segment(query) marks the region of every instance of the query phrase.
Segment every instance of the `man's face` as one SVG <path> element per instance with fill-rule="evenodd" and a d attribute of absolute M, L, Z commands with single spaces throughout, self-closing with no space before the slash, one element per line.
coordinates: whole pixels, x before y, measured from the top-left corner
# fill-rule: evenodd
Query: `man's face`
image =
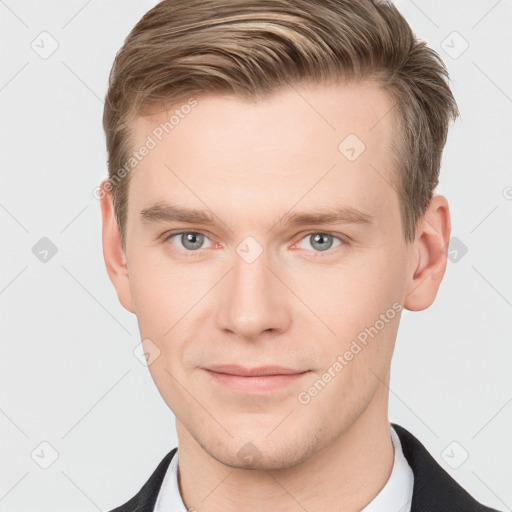
<path fill-rule="evenodd" d="M 375 418 L 387 413 L 387 378 L 400 315 L 396 306 L 404 301 L 411 246 L 404 241 L 397 193 L 391 186 L 394 162 L 390 150 L 395 121 L 389 96 L 370 82 L 348 85 L 295 87 L 281 91 L 266 101 L 250 104 L 230 96 L 198 96 L 196 105 L 132 171 L 128 202 L 126 248 L 131 303 L 137 316 L 142 339 L 151 339 L 150 352 L 160 353 L 148 368 L 163 398 L 176 415 L 179 440 L 193 440 L 215 459 L 235 467 L 283 468 L 293 466 L 320 451 L 363 417 Z M 293 377 L 270 378 L 226 377 L 207 370 L 216 365 L 239 365 L 246 368 L 281 366 L 302 373 Z M 166 219 L 153 207 L 165 205 L 208 212 L 214 223 Z M 171 111 L 134 121 L 134 149 L 142 146 L 159 124 L 168 121 Z M 317 222 L 312 218 L 305 223 L 289 221 L 299 214 L 327 213 L 333 210 L 344 213 L 340 218 Z M 326 371 L 330 379 L 311 389 Z"/>

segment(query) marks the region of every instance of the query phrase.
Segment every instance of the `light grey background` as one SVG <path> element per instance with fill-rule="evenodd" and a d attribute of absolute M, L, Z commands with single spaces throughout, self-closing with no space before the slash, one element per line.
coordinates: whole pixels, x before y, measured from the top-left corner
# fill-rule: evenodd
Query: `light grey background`
<path fill-rule="evenodd" d="M 100 210 L 92 191 L 107 174 L 101 118 L 108 74 L 115 54 L 135 22 L 156 2 L 138 0 L 45 2 L 0 0 L 0 56 L 1 150 L 0 218 L 2 229 L 0 292 L 2 338 L 0 426 L 1 432 L 0 512 L 43 511 L 55 512 L 109 510 L 133 496 L 169 449 L 177 445 L 173 416 L 159 395 L 146 367 L 132 353 L 140 341 L 136 318 L 122 308 L 107 275 L 102 257 Z M 417 34 L 442 55 L 451 73 L 453 89 L 463 116 L 452 128 L 444 156 L 439 191 L 449 198 L 453 223 L 451 259 L 435 305 L 421 313 L 404 312 L 393 363 L 390 393 L 390 419 L 413 432 L 447 471 L 480 501 L 504 511 L 512 507 L 512 402 L 511 378 L 512 246 L 510 231 L 512 212 L 512 69 L 510 53 L 512 46 L 512 4 L 509 0 L 455 1 L 400 0 L 397 4 Z M 49 238 L 59 251 L 42 263 L 32 250 L 43 236 Z M 59 457 L 45 470 L 39 465 L 51 463 L 54 449 Z"/>

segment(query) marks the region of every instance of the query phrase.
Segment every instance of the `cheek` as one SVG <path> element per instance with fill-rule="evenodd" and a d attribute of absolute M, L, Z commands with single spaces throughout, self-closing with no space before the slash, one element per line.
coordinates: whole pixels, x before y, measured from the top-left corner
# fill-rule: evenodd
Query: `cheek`
<path fill-rule="evenodd" d="M 324 371 L 330 369 L 335 375 L 331 389 L 338 389 L 340 393 L 347 389 L 352 389 L 355 382 L 361 391 L 376 384 L 375 374 L 383 379 L 391 358 L 399 322 L 401 307 L 400 301 L 405 284 L 403 276 L 402 263 L 399 258 L 393 259 L 382 250 L 354 258 L 336 272 L 332 272 L 332 279 L 323 278 L 319 280 L 309 303 L 331 331 L 322 336 L 321 356 Z M 332 368 L 338 360 L 343 367 L 338 373 Z"/>
<path fill-rule="evenodd" d="M 201 322 L 209 310 L 212 298 L 208 291 L 212 286 L 212 281 L 215 275 L 208 277 L 205 272 L 199 272 L 174 264 L 164 257 L 148 254 L 146 258 L 141 258 L 130 278 L 130 282 L 141 339 L 149 339 L 158 347 L 159 357 L 150 367 L 150 371 L 155 381 L 168 388 L 177 385 L 172 378 L 173 375 L 179 380 L 191 365 L 187 355 L 191 350 L 197 352 L 202 347 L 195 346 L 204 338 L 201 334 Z"/>
<path fill-rule="evenodd" d="M 304 300 L 334 332 L 336 338 L 343 343 L 348 341 L 364 328 L 373 323 L 402 297 L 405 286 L 403 263 L 397 259 L 392 258 L 382 250 L 347 258 L 348 259 L 335 268 L 328 269 L 324 274 L 318 273 L 314 279 L 305 279 L 304 274 L 298 283 L 297 292 Z"/>
<path fill-rule="evenodd" d="M 147 336 L 161 336 L 185 315 L 197 298 L 194 300 L 200 290 L 195 290 L 199 285 L 194 278 L 194 272 L 172 263 L 163 256 L 163 251 L 153 249 L 132 259 L 130 270 L 130 285 L 136 313 L 139 323 L 144 329 Z"/>
<path fill-rule="evenodd" d="M 187 395 L 181 384 L 185 381 L 184 377 L 179 372 L 179 368 L 174 368 L 172 364 L 169 364 L 168 356 L 165 352 L 161 352 L 160 357 L 158 358 L 148 366 L 149 371 L 154 382 L 162 398 L 169 408 L 173 411 L 176 416 L 181 418 L 183 415 L 183 411 L 186 411 Z"/>

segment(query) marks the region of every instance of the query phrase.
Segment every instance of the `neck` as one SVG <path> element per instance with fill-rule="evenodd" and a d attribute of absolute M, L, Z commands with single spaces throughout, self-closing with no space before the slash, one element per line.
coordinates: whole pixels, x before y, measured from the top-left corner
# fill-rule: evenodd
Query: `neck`
<path fill-rule="evenodd" d="M 394 452 L 387 415 L 388 398 L 387 389 L 382 384 L 370 404 L 354 423 L 331 443 L 302 463 L 291 468 L 275 470 L 251 470 L 234 468 L 223 464 L 206 453 L 181 423 L 177 422 L 179 453 L 179 485 L 182 498 L 187 508 L 204 512 L 239 512 L 243 511 L 260 512 L 271 510 L 286 512 L 302 509 L 311 512 L 327 510 L 342 510 L 346 512 L 359 512 L 379 493 L 390 477 L 394 460 Z"/>

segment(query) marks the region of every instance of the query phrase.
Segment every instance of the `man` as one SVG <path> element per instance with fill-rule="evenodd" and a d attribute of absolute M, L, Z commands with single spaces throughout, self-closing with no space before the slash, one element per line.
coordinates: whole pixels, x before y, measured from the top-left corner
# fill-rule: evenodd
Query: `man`
<path fill-rule="evenodd" d="M 205 511 L 332 510 L 355 511 L 491 511 L 471 497 L 434 460 L 414 435 L 387 420 L 390 366 L 402 309 L 421 311 L 433 304 L 445 270 L 451 227 L 447 199 L 434 194 L 449 123 L 458 113 L 443 64 L 436 53 L 417 40 L 398 10 L 386 2 L 335 0 L 309 1 L 165 0 L 149 11 L 133 29 L 115 59 L 103 114 L 109 160 L 109 178 L 101 183 L 104 258 L 122 306 L 136 314 L 150 373 L 175 418 L 179 446 L 167 454 L 141 490 L 116 511 Z"/>

